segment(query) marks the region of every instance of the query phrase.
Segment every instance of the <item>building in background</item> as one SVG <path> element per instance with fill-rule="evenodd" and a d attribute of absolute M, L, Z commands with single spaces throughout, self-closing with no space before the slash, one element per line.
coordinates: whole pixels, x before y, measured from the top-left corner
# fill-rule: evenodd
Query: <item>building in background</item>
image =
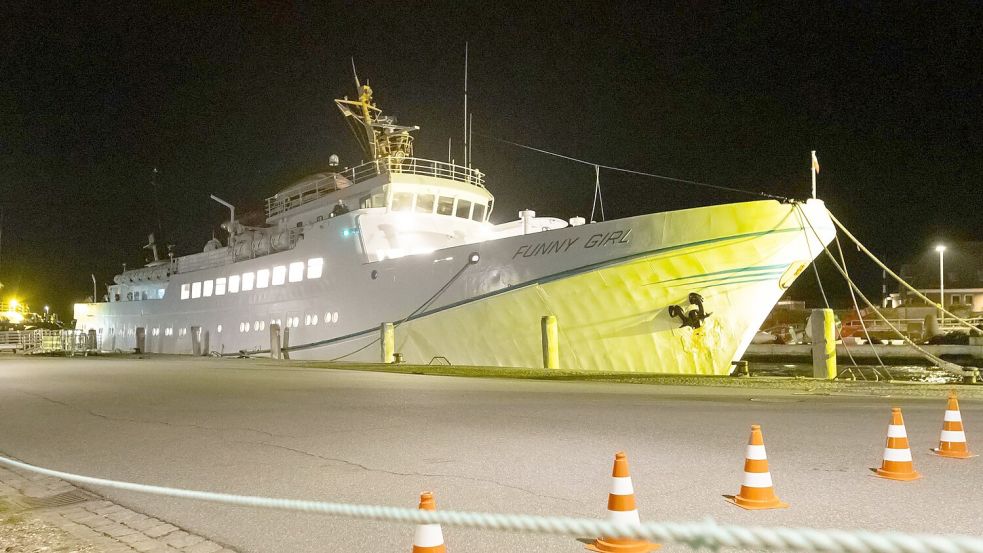
<path fill-rule="evenodd" d="M 942 289 L 944 293 L 942 300 L 946 308 L 954 312 L 973 313 L 983 312 L 983 242 L 954 242 L 945 244 L 944 259 L 944 285 Z M 918 259 L 901 267 L 901 277 L 934 302 L 938 302 L 940 298 L 940 272 L 939 253 L 933 249 L 925 253 Z M 927 303 L 902 286 L 898 292 L 891 294 L 884 302 L 886 307 L 927 307 Z"/>

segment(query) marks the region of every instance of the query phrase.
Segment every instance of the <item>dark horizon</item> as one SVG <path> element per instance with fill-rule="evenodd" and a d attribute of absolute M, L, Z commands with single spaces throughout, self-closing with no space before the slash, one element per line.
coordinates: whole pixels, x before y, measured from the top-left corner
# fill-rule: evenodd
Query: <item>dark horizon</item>
<path fill-rule="evenodd" d="M 460 162 L 464 48 L 469 43 L 469 105 L 475 117 L 474 165 L 486 172 L 488 189 L 496 196 L 495 223 L 515 219 L 520 208 L 558 217 L 590 216 L 594 169 L 486 139 L 487 134 L 595 162 L 730 187 L 804 199 L 809 195 L 809 150 L 817 150 L 821 168 L 817 189 L 834 214 L 894 269 L 933 253 L 934 243 L 983 240 L 982 58 L 983 9 L 973 2 L 901 9 L 834 5 L 736 11 L 693 5 L 666 10 L 621 4 L 602 10 L 566 3 L 562 9 L 493 7 L 479 13 L 456 6 L 355 11 L 349 8 L 296 4 L 220 9 L 212 6 L 92 8 L 14 7 L 0 25 L 8 44 L 0 63 L 0 205 L 4 210 L 0 297 L 18 296 L 39 310 L 46 303 L 70 321 L 70 304 L 92 294 L 90 272 L 104 285 L 123 267 L 139 265 L 148 233 L 156 231 L 158 201 L 164 237 L 182 254 L 199 251 L 226 216 L 226 209 L 207 198 L 211 193 L 235 203 L 239 212 L 262 208 L 262 200 L 301 176 L 327 169 L 332 152 L 352 166 L 362 158 L 332 99 L 355 94 L 350 61 L 373 87 L 377 104 L 404 124 L 419 125 L 415 145 L 420 156 L 444 160 L 449 136 Z M 600 172 L 607 219 L 754 197 L 611 172 Z M 844 242 L 848 265 L 871 298 L 880 298 L 881 272 Z M 817 264 L 833 307 L 848 306 L 847 288 L 827 261 Z M 811 268 L 786 295 L 818 306 L 822 301 Z M 150 181 L 156 166 L 159 196 Z"/>

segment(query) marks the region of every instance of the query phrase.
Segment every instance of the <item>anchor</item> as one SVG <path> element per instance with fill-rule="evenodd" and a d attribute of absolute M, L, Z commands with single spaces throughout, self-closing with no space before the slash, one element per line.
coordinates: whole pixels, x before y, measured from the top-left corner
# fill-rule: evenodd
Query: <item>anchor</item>
<path fill-rule="evenodd" d="M 712 313 L 706 313 L 703 304 L 703 298 L 699 293 L 692 292 L 687 296 L 690 306 L 688 310 L 676 305 L 669 306 L 668 311 L 671 318 L 679 318 L 682 323 L 679 328 L 688 327 L 696 329 L 701 327 L 705 319 L 712 315 Z"/>

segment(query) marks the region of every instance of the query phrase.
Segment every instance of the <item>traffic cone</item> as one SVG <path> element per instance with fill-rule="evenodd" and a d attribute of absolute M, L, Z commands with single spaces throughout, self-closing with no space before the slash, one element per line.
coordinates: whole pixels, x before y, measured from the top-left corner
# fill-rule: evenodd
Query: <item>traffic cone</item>
<path fill-rule="evenodd" d="M 636 508 L 635 499 L 626 456 L 624 452 L 616 452 L 612 476 L 612 485 L 608 503 L 609 521 L 616 523 L 631 524 L 640 524 L 640 519 Z M 598 537 L 592 544 L 586 545 L 586 549 L 600 553 L 644 553 L 658 550 L 662 545 L 630 538 Z"/>
<path fill-rule="evenodd" d="M 922 476 L 914 470 L 911 453 L 903 420 L 901 409 L 893 406 L 891 421 L 889 425 L 885 450 L 883 456 L 882 466 L 878 469 L 873 469 L 876 475 L 884 478 L 905 481 L 915 480 Z"/>
<path fill-rule="evenodd" d="M 948 397 L 948 403 L 944 418 L 939 447 L 931 450 L 936 454 L 945 457 L 965 459 L 977 456 L 969 452 L 963 427 L 957 397 L 954 391 L 951 391 Z"/>
<path fill-rule="evenodd" d="M 444 543 L 441 528 L 439 524 L 421 524 L 416 527 L 412 553 L 446 553 L 446 549 Z M 432 492 L 426 491 L 421 493 L 419 508 L 421 510 L 435 511 L 436 507 L 434 498 Z"/>
<path fill-rule="evenodd" d="M 740 507 L 751 510 L 757 510 L 787 508 L 789 505 L 779 500 L 775 494 L 768 464 L 767 457 L 760 425 L 751 425 L 751 433 L 746 450 L 743 482 L 739 494 L 735 496 L 726 496 L 727 500 Z"/>

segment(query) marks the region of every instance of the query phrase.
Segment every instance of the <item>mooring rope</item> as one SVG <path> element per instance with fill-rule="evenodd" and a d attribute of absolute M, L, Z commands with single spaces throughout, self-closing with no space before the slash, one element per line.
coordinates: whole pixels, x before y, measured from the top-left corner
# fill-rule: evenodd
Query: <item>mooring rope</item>
<path fill-rule="evenodd" d="M 928 304 L 933 306 L 934 302 L 920 292 L 890 269 L 868 249 L 852 234 L 846 228 L 832 213 L 827 210 L 828 215 L 837 227 L 849 238 L 856 244 L 858 248 L 871 258 L 874 262 L 888 274 L 906 288 Z M 947 315 L 965 325 L 973 329 L 983 332 L 983 327 L 978 326 L 967 320 L 959 317 L 944 308 L 944 304 L 940 302 L 937 307 Z"/>
<path fill-rule="evenodd" d="M 421 524 L 434 524 L 503 531 L 570 536 L 579 538 L 600 536 L 636 538 L 671 544 L 683 544 L 695 549 L 706 547 L 715 550 L 721 547 L 748 548 L 760 550 L 835 553 L 983 553 L 983 538 L 960 535 L 909 534 L 894 532 L 849 531 L 832 529 L 748 527 L 716 524 L 712 519 L 698 522 L 647 522 L 640 524 L 627 524 L 595 519 L 515 514 L 451 511 L 433 511 L 405 508 L 238 495 L 149 485 L 111 480 L 46 469 L 0 456 L 0 463 L 9 467 L 81 484 L 230 505 L 284 510 L 358 519 Z"/>
<path fill-rule="evenodd" d="M 867 297 L 839 264 L 826 245 L 824 244 L 823 249 L 835 268 L 844 278 L 848 284 L 867 305 L 891 330 L 911 347 L 920 353 L 928 360 L 947 371 L 961 376 L 963 372 L 963 367 L 937 357 L 918 345 L 893 325 Z M 801 213 L 818 241 L 822 244 L 822 240 L 815 228 L 802 209 L 801 204 L 795 203 L 796 207 Z"/>

